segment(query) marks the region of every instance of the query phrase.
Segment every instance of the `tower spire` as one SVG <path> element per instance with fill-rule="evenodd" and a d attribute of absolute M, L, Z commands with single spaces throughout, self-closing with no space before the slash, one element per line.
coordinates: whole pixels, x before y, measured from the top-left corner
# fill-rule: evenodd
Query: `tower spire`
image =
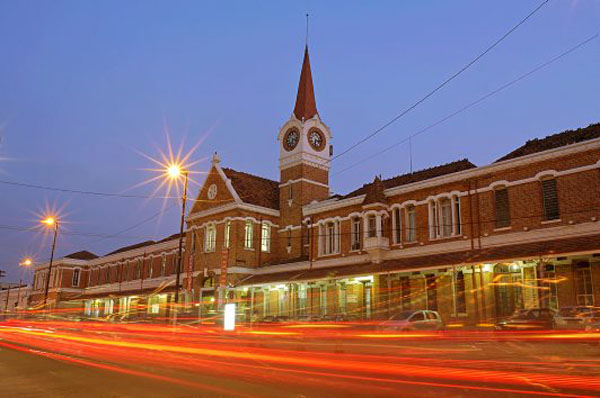
<path fill-rule="evenodd" d="M 298 120 L 308 120 L 318 113 L 317 111 L 315 98 L 309 58 L 308 46 L 305 46 L 304 58 L 301 72 L 296 101 L 294 109 L 294 114 Z"/>

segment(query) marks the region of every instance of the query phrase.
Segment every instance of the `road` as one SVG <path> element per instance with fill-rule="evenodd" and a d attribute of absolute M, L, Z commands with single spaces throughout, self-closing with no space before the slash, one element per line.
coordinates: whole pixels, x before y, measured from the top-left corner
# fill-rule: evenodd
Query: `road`
<path fill-rule="evenodd" d="M 0 397 L 232 397 L 413 397 L 600 397 L 600 335 L 594 334 L 540 332 L 516 333 L 447 332 L 441 333 L 402 333 L 376 332 L 352 325 L 332 325 L 316 324 L 243 328 L 233 333 L 225 333 L 210 327 L 170 327 L 166 325 L 13 321 L 0 324 Z"/>

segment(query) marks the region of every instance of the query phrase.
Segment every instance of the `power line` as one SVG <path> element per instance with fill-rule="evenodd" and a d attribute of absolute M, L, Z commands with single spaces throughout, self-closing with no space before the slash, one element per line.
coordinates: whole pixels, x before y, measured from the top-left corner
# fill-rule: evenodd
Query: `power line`
<path fill-rule="evenodd" d="M 373 132 L 349 147 L 334 157 L 329 161 L 332 161 L 342 156 L 361 144 L 370 139 L 410 112 L 437 92 L 468 69 L 493 49 L 530 18 L 549 2 L 549 0 L 544 0 L 541 4 L 498 39 L 484 51 L 428 93 L 423 97 L 403 111 L 398 115 Z"/>
<path fill-rule="evenodd" d="M 539 65 L 533 69 L 506 83 L 474 101 L 451 113 L 434 123 L 429 125 L 404 139 L 389 146 L 360 161 L 353 164 L 335 173 L 334 176 L 342 173 L 366 162 L 408 141 L 410 143 L 412 138 L 420 135 L 480 103 L 504 90 L 564 57 L 596 39 L 600 36 L 600 31 L 592 36 L 572 47 L 560 54 Z"/>

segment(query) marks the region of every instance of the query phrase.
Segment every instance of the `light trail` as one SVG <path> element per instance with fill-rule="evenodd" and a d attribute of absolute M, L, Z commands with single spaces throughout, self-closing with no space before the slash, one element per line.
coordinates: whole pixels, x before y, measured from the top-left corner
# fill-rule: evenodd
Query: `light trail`
<path fill-rule="evenodd" d="M 71 322 L 63 320 L 34 321 L 14 319 L 0 324 L 0 339 L 75 359 L 83 366 L 88 366 L 88 362 L 115 367 L 115 372 L 137 366 L 173 369 L 205 376 L 212 375 L 259 385 L 303 387 L 303 375 L 319 379 L 319 384 L 336 391 L 351 389 L 365 395 L 390 396 L 401 384 L 437 388 L 503 392 L 514 394 L 565 397 L 570 396 L 597 396 L 600 391 L 600 361 L 587 360 L 583 363 L 563 358 L 559 361 L 495 360 L 451 358 L 445 356 L 471 353 L 478 356 L 478 351 L 456 348 L 455 343 L 518 341 L 536 342 L 544 347 L 553 347 L 548 342 L 564 341 L 568 344 L 600 341 L 600 333 L 544 332 L 478 332 L 410 333 L 366 332 L 365 325 L 316 323 L 294 324 L 276 326 L 242 327 L 237 332 L 225 333 L 213 327 L 170 326 L 157 324 L 126 324 L 102 322 Z M 450 347 L 397 346 L 400 341 L 413 341 L 417 344 L 450 344 Z M 274 374 L 286 374 L 285 378 L 268 378 Z M 369 352 L 376 347 L 384 354 Z M 382 340 L 387 344 L 372 344 Z M 177 383 L 177 378 L 165 381 Z M 363 391 L 365 384 L 371 389 Z M 568 367 L 570 374 L 563 374 Z"/>

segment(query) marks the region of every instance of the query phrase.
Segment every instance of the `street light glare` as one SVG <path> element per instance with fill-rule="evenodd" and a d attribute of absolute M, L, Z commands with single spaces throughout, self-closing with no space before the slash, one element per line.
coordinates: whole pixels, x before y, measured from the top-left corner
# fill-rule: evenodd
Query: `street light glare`
<path fill-rule="evenodd" d="M 41 221 L 42 223 L 47 225 L 48 226 L 53 226 L 56 222 L 55 218 L 50 216 L 46 218 Z"/>
<path fill-rule="evenodd" d="M 180 166 L 179 166 L 175 164 L 170 166 L 169 166 L 167 170 L 168 175 L 172 178 L 176 178 L 180 176 L 182 172 Z"/>
<path fill-rule="evenodd" d="M 26 258 L 22 263 L 23 265 L 28 266 L 32 265 L 32 260 L 28 258 Z"/>

